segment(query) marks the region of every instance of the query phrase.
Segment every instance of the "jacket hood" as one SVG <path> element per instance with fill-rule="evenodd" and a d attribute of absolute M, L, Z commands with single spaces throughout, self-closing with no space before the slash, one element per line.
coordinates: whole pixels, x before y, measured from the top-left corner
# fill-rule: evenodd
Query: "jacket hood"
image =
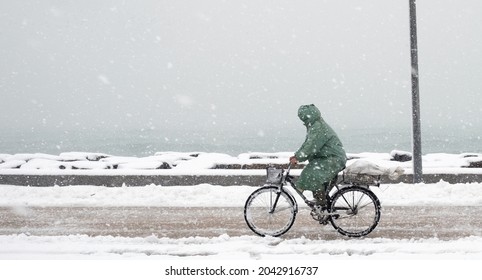
<path fill-rule="evenodd" d="M 321 120 L 322 120 L 320 111 L 319 110 L 315 105 L 311 104 L 309 105 L 303 105 L 299 107 L 298 112 L 298 116 L 303 123 L 307 126 L 311 126 L 314 122 Z"/>

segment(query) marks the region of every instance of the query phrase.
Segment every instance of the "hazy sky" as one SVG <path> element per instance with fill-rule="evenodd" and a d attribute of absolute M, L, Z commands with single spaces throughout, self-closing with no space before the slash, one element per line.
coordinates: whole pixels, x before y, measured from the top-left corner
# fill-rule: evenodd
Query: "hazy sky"
<path fill-rule="evenodd" d="M 264 127 L 290 127 L 297 133 L 304 131 L 295 113 L 300 104 L 313 103 L 319 107 L 325 119 L 338 129 L 348 130 L 369 127 L 411 127 L 410 58 L 408 0 L 368 0 L 258 1 L 184 0 L 168 1 L 151 0 L 131 1 L 107 0 L 65 1 L 33 0 L 16 1 L 0 0 L 0 132 L 19 132 L 82 130 L 91 133 L 101 130 L 138 128 L 162 132 L 167 129 L 226 130 L 258 131 Z M 422 131 L 432 128 L 470 129 L 481 128 L 482 66 L 482 0 L 424 0 L 417 3 L 419 38 L 420 88 L 422 112 Z"/>

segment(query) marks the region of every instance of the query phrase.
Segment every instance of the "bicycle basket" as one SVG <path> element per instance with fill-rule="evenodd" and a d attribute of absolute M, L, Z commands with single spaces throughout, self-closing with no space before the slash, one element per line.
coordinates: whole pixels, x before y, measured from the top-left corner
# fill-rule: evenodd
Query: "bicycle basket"
<path fill-rule="evenodd" d="M 266 182 L 272 184 L 280 184 L 283 176 L 283 169 L 279 169 L 274 167 L 268 167 L 267 170 L 267 178 Z"/>

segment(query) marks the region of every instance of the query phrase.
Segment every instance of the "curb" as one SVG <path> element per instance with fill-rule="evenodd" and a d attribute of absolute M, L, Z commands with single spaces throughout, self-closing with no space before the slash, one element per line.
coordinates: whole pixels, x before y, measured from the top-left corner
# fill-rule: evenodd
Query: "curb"
<path fill-rule="evenodd" d="M 30 186 L 40 187 L 57 186 L 84 185 L 104 186 L 109 187 L 134 186 L 145 186 L 151 184 L 165 186 L 186 186 L 204 184 L 208 184 L 224 186 L 244 185 L 251 186 L 260 186 L 264 185 L 266 179 L 265 175 L 0 175 L 0 185 L 7 185 Z M 482 182 L 482 174 L 423 174 L 423 183 L 437 183 L 442 180 L 448 183 L 454 184 L 459 183 L 473 183 Z M 397 180 L 391 180 L 384 176 L 381 177 L 381 184 L 413 183 L 413 175 L 407 174 L 402 176 Z"/>

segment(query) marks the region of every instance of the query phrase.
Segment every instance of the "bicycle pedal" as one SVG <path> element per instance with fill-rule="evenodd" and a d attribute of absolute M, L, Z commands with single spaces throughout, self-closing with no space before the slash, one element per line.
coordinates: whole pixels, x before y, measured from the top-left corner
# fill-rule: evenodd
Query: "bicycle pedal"
<path fill-rule="evenodd" d="M 323 215 L 323 212 L 319 213 L 315 210 L 312 210 L 310 214 L 311 214 L 312 218 L 317 221 L 322 225 L 324 225 L 328 224 L 329 216 L 327 215 Z"/>
<path fill-rule="evenodd" d="M 310 214 L 314 220 L 319 221 L 323 216 L 318 213 L 317 212 L 313 210 Z"/>
<path fill-rule="evenodd" d="M 317 219 L 316 219 L 319 223 L 319 224 L 323 225 L 327 225 L 329 221 L 329 216 L 327 215 L 321 215 L 317 217 L 319 218 Z"/>

